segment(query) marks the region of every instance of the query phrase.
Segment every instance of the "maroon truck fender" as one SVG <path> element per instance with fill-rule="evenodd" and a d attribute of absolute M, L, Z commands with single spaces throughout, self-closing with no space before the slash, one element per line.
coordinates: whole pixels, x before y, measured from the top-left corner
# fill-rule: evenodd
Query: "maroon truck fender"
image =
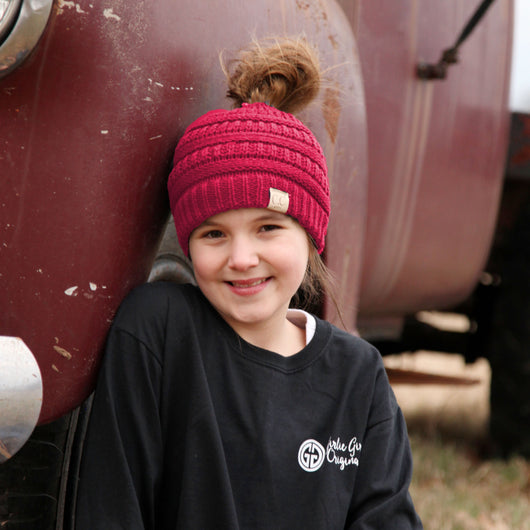
<path fill-rule="evenodd" d="M 123 1 L 80 3 L 61 0 L 54 4 L 46 29 L 34 52 L 19 67 L 0 80 L 0 161 L 3 169 L 0 184 L 0 335 L 21 337 L 38 361 L 43 380 L 44 394 L 40 423 L 47 422 L 78 406 L 92 391 L 105 337 L 118 305 L 130 289 L 147 279 L 168 213 L 165 186 L 173 148 L 187 124 L 207 110 L 228 105 L 218 55 L 221 50 L 236 51 L 255 37 L 304 33 L 321 51 L 324 68 L 331 67 L 321 101 L 301 116 L 315 132 L 324 147 L 329 163 L 334 209 L 328 236 L 327 261 L 338 274 L 343 302 L 357 299 L 364 216 L 366 153 L 364 98 L 355 41 L 348 22 L 335 2 L 262 1 L 198 2 L 194 0 L 130 2 Z M 347 305 L 346 324 L 353 329 L 355 325 L 354 305 Z"/>

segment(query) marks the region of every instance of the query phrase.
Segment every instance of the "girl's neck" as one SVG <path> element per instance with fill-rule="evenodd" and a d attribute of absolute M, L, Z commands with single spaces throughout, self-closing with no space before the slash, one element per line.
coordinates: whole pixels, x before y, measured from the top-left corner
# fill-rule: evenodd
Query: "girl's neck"
<path fill-rule="evenodd" d="M 294 355 L 303 349 L 306 344 L 306 334 L 305 330 L 295 325 L 285 317 L 282 321 L 273 326 L 268 326 L 257 329 L 253 328 L 249 329 L 240 328 L 235 330 L 244 340 L 255 346 L 277 353 L 282 356 L 287 357 Z"/>

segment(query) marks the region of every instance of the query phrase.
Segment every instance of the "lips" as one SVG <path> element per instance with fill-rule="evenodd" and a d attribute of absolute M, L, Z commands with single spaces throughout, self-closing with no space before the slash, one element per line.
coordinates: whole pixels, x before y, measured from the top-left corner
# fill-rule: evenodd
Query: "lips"
<path fill-rule="evenodd" d="M 230 283 L 233 287 L 246 288 L 253 287 L 265 282 L 268 278 L 262 278 L 258 279 L 240 280 L 239 280 L 227 282 Z"/>
<path fill-rule="evenodd" d="M 268 284 L 271 279 L 269 276 L 264 278 L 240 279 L 226 282 L 230 289 L 233 294 L 244 296 L 248 296 L 257 294 L 264 290 Z"/>

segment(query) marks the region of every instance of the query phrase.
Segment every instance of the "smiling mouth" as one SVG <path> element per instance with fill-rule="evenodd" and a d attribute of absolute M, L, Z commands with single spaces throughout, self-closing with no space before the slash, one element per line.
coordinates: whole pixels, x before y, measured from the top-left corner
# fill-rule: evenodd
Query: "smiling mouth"
<path fill-rule="evenodd" d="M 267 278 L 260 278 L 262 279 L 252 280 L 247 280 L 229 281 L 228 283 L 233 286 L 239 288 L 248 288 L 256 286 L 261 284 L 267 281 L 269 279 Z"/>

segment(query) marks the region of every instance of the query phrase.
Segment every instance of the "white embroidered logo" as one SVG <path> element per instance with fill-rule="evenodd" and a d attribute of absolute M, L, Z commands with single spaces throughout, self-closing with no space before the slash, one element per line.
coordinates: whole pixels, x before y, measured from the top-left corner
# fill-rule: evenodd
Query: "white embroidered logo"
<path fill-rule="evenodd" d="M 353 437 L 348 444 L 341 442 L 340 437 L 335 440 L 330 439 L 327 445 L 326 452 L 326 458 L 328 462 L 333 463 L 340 467 L 341 472 L 346 467 L 352 465 L 359 466 L 359 461 L 356 455 L 362 448 L 362 444 L 358 442 L 356 437 Z"/>
<path fill-rule="evenodd" d="M 300 447 L 298 453 L 298 462 L 301 468 L 308 472 L 313 472 L 319 470 L 325 461 L 338 466 L 341 471 L 350 466 L 359 466 L 359 454 L 362 448 L 362 444 L 358 441 L 357 437 L 352 437 L 348 443 L 342 442 L 339 436 L 335 439 L 329 439 L 326 449 L 317 441 L 313 439 L 309 439 L 303 442 Z"/>
<path fill-rule="evenodd" d="M 317 441 L 312 439 L 308 439 L 301 444 L 298 454 L 298 461 L 301 468 L 308 472 L 313 472 L 318 470 L 323 464 L 325 456 L 325 448 Z"/>

